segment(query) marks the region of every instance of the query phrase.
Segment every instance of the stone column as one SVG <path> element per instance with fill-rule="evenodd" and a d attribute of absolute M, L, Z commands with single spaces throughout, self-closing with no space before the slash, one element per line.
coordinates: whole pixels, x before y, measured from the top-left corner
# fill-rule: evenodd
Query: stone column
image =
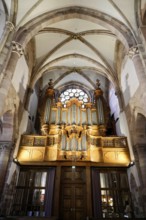
<path fill-rule="evenodd" d="M 146 82 L 146 72 L 145 72 L 143 64 L 140 56 L 138 47 L 136 46 L 134 47 L 133 47 L 129 49 L 129 53 L 128 54 L 129 58 L 131 58 L 133 62 L 137 75 L 139 82 L 140 84 L 141 82 L 143 83 L 139 86 L 143 86 L 144 82 Z"/>
<path fill-rule="evenodd" d="M 7 66 L 7 64 L 11 55 L 10 51 L 11 43 L 13 36 L 15 28 L 13 23 L 9 21 L 6 21 L 5 29 L 3 33 L 0 45 L 0 83 L 1 81 L 2 80 L 5 73 L 3 70 L 5 70 Z"/>
<path fill-rule="evenodd" d="M 11 56 L 6 68 L 5 73 L 1 82 L 0 87 L 0 117 L 3 113 L 4 108 L 5 104 L 5 101 L 7 97 L 9 89 L 10 89 L 11 84 L 11 80 L 13 76 L 13 74 L 15 70 L 18 59 L 23 55 L 23 50 L 22 45 L 21 45 L 17 42 L 12 42 L 13 45 L 12 50 Z"/>
<path fill-rule="evenodd" d="M 0 51 L 1 51 L 5 44 L 8 38 L 10 31 L 11 33 L 14 29 L 15 28 L 13 23 L 10 21 L 6 21 L 5 29 L 2 36 L 2 40 L 0 44 Z"/>
<path fill-rule="evenodd" d="M 8 164 L 10 156 L 11 150 L 11 142 L 0 142 L 0 195 L 2 195 L 3 188 L 5 181 L 5 179 L 7 171 Z"/>

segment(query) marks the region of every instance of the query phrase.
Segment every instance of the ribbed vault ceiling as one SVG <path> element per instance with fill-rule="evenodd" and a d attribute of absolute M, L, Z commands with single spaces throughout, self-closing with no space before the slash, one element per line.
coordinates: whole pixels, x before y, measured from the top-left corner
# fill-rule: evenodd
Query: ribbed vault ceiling
<path fill-rule="evenodd" d="M 115 87 L 118 87 L 119 75 L 119 59 L 121 53 L 128 53 L 129 48 L 137 44 L 138 43 L 137 34 L 137 22 L 135 15 L 135 0 L 129 0 L 61 0 L 21 0 L 15 1 L 5 0 L 8 11 L 8 13 L 13 15 L 11 17 L 12 21 L 16 26 L 16 41 L 20 42 L 25 47 L 30 40 L 34 40 L 35 59 L 33 72 L 31 78 L 31 86 L 33 87 L 39 79 L 42 79 L 41 87 L 44 88 L 51 77 L 54 81 L 55 87 L 58 89 L 65 85 L 74 84 L 78 85 L 83 84 L 83 86 L 89 89 L 94 89 L 96 85 L 96 79 L 99 78 L 102 82 L 102 88 L 106 90 L 107 84 L 107 78 L 111 81 Z M 137 3 L 141 9 L 145 6 L 146 1 L 142 0 L 141 5 Z M 120 50 L 122 47 L 122 52 Z"/>

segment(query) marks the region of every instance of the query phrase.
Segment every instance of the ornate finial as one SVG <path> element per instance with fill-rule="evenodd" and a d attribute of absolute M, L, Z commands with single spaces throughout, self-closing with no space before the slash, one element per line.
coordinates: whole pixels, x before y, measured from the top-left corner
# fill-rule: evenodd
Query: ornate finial
<path fill-rule="evenodd" d="M 101 83 L 100 85 L 100 80 L 98 78 L 96 81 L 96 88 L 94 93 L 96 98 L 97 97 L 104 95 L 103 94 L 103 92 L 100 87 Z"/>
<path fill-rule="evenodd" d="M 97 88 L 101 87 L 100 86 L 100 80 L 98 79 L 97 78 L 96 83 Z"/>
<path fill-rule="evenodd" d="M 49 88 L 53 88 L 53 79 L 49 79 L 49 84 L 48 82 Z"/>

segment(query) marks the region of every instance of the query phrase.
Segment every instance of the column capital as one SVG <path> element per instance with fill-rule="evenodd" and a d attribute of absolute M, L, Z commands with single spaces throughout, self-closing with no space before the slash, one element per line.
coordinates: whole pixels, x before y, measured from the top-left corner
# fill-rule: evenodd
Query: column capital
<path fill-rule="evenodd" d="M 11 31 L 13 31 L 14 27 L 15 28 L 14 24 L 10 21 L 6 21 L 6 27 Z"/>
<path fill-rule="evenodd" d="M 24 51 L 22 45 L 20 43 L 13 41 L 12 42 L 12 52 L 17 53 L 17 54 L 20 58 L 24 53 Z"/>
<path fill-rule="evenodd" d="M 133 47 L 129 48 L 128 54 L 127 54 L 129 58 L 133 59 L 132 58 L 136 55 L 139 54 L 139 49 L 137 45 L 135 46 L 131 46 Z"/>

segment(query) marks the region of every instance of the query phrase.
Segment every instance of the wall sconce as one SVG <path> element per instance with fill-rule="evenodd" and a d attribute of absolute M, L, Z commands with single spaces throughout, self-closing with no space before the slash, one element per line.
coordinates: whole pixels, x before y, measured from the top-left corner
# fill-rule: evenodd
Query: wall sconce
<path fill-rule="evenodd" d="M 20 165 L 18 159 L 17 158 L 13 158 L 13 162 L 18 165 Z"/>
<path fill-rule="evenodd" d="M 134 161 L 130 161 L 129 166 L 130 167 L 134 166 L 135 164 L 135 162 Z"/>

